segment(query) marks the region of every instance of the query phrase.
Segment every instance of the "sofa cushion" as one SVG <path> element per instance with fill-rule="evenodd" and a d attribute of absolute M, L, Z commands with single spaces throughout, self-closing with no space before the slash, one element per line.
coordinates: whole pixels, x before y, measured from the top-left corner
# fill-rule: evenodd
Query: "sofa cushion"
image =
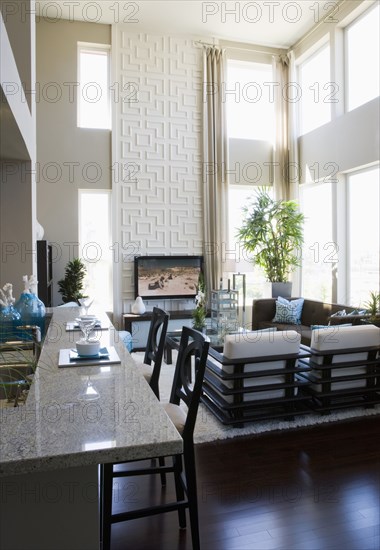
<path fill-rule="evenodd" d="M 299 334 L 293 330 L 282 332 L 284 331 L 269 332 L 254 331 L 243 333 L 239 333 L 231 335 L 226 335 L 225 340 L 223 353 L 226 358 L 233 359 L 251 357 L 261 357 L 279 355 L 293 354 L 298 352 L 301 338 Z"/>
<path fill-rule="evenodd" d="M 237 359 L 284 355 L 289 355 L 298 353 L 300 344 L 300 335 L 295 331 L 268 332 L 252 331 L 252 332 L 233 334 L 235 335 L 226 335 L 225 340 L 223 354 L 226 359 Z M 253 363 L 247 363 L 244 368 L 245 372 L 280 369 L 285 367 L 285 360 L 280 359 L 275 361 L 269 361 Z M 224 365 L 223 369 L 226 373 L 230 373 L 234 372 L 234 365 Z"/>
<path fill-rule="evenodd" d="M 314 300 L 305 299 L 305 300 L 302 312 L 301 323 L 304 325 L 309 326 L 316 324 L 328 324 L 330 316 L 339 310 L 346 309 L 346 311 L 350 311 L 353 309 L 343 305 L 337 304 L 331 304 L 318 301 Z"/>
<path fill-rule="evenodd" d="M 341 325 L 337 325 L 325 328 L 313 330 L 311 338 L 311 349 L 318 352 L 339 350 L 346 349 L 359 350 L 348 354 L 337 354 L 333 356 L 332 363 L 335 364 L 347 361 L 356 361 L 365 360 L 367 356 L 366 352 L 359 349 L 369 347 L 380 345 L 380 329 L 373 325 L 353 326 L 342 327 Z M 324 357 L 313 354 L 312 359 L 315 363 L 322 364 Z"/>
<path fill-rule="evenodd" d="M 319 351 L 336 350 L 346 348 L 359 348 L 375 346 L 380 344 L 380 329 L 374 325 L 352 326 L 343 327 L 338 325 L 312 331 L 311 344 L 311 348 Z"/>
<path fill-rule="evenodd" d="M 296 299 L 289 301 L 279 296 L 276 302 L 276 312 L 272 322 L 277 323 L 282 323 L 293 324 L 297 325 L 301 324 L 301 317 L 304 300 L 303 298 Z"/>

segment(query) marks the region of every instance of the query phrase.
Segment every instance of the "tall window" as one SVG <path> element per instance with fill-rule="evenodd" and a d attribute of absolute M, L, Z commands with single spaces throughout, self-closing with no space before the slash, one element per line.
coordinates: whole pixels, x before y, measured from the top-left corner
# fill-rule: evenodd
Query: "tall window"
<path fill-rule="evenodd" d="M 300 100 L 299 104 L 300 108 L 300 134 L 302 135 L 315 129 L 331 120 L 331 104 L 335 99 L 335 95 L 337 91 L 336 86 L 331 80 L 330 73 L 330 49 L 328 45 L 325 45 L 305 61 L 299 65 L 299 80 L 300 88 L 299 92 Z"/>
<path fill-rule="evenodd" d="M 261 297 L 266 294 L 266 279 L 261 268 L 253 267 L 251 262 L 245 261 L 248 256 L 241 248 L 236 237 L 237 230 L 241 227 L 243 218 L 243 207 L 251 202 L 255 194 L 254 182 L 261 180 L 261 174 L 265 181 L 264 185 L 271 182 L 271 174 L 269 166 L 272 160 L 272 151 L 275 134 L 275 118 L 273 76 L 272 64 L 268 63 L 262 63 L 233 60 L 229 60 L 225 93 L 228 138 L 245 140 L 245 145 L 239 144 L 239 151 L 233 150 L 238 155 L 236 159 L 230 157 L 230 170 L 239 170 L 239 178 L 235 177 L 235 181 L 239 180 L 249 182 L 244 185 L 233 183 L 233 177 L 230 178 L 228 208 L 229 206 L 229 241 L 226 247 L 228 259 L 236 261 L 235 272 L 240 271 L 246 273 L 246 283 L 247 287 L 246 304 L 252 303 L 252 299 Z M 257 141 L 263 142 L 263 146 L 258 153 Z M 267 191 L 271 194 L 273 189 L 267 186 Z M 241 291 L 238 299 L 243 300 Z"/>
<path fill-rule="evenodd" d="M 89 44 L 78 43 L 78 76 L 79 80 L 78 101 L 78 126 L 84 128 L 111 129 L 110 101 L 110 48 L 107 46 L 93 46 Z"/>
<path fill-rule="evenodd" d="M 378 96 L 379 96 L 379 51 L 380 47 L 379 38 L 379 30 L 380 8 L 379 3 L 376 3 L 375 7 L 369 10 L 361 17 L 346 28 L 346 48 L 347 86 L 348 94 L 347 109 L 352 110 Z"/>
<path fill-rule="evenodd" d="M 268 64 L 229 60 L 228 65 L 228 73 L 227 84 L 224 91 L 227 109 L 227 129 L 229 138 L 242 138 L 274 142 L 274 130 L 275 126 L 273 92 L 273 81 L 272 66 Z"/>
<path fill-rule="evenodd" d="M 331 183 L 323 183 L 321 184 L 307 184 L 300 187 L 300 207 L 305 216 L 304 231 L 304 244 L 302 254 L 302 295 L 308 298 L 332 302 L 332 281 L 333 271 L 338 261 L 338 248 L 333 239 L 332 220 L 332 192 Z"/>
<path fill-rule="evenodd" d="M 251 304 L 253 299 L 263 297 L 266 293 L 266 287 L 269 287 L 266 278 L 262 269 L 253 265 L 249 260 L 249 253 L 242 250 L 236 237 L 237 230 L 241 227 L 244 215 L 243 211 L 243 207 L 253 203 L 255 195 L 255 187 L 251 186 L 240 186 L 234 185 L 229 187 L 229 242 L 226 257 L 236 261 L 235 271 L 246 272 L 246 304 Z M 273 198 L 273 187 L 266 187 L 265 189 Z M 240 302 L 242 297 L 241 292 L 239 296 Z"/>
<path fill-rule="evenodd" d="M 379 166 L 368 170 L 356 172 L 348 175 L 348 240 L 349 244 L 348 255 L 348 278 L 349 302 L 355 306 L 362 306 L 364 302 L 369 299 L 369 291 L 379 291 L 380 274 L 379 270 L 380 258 L 379 252 L 380 246 L 380 227 L 379 220 L 380 198 L 379 188 L 380 190 Z"/>
<path fill-rule="evenodd" d="M 87 273 L 85 293 L 94 298 L 97 304 L 107 311 L 113 310 L 112 260 L 111 201 L 111 192 L 104 190 L 79 190 L 79 241 L 81 257 L 86 266 Z"/>

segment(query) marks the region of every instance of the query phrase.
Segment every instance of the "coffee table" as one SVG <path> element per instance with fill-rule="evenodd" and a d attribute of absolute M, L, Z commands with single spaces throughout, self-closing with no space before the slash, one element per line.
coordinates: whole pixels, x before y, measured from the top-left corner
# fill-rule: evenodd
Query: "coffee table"
<path fill-rule="evenodd" d="M 172 350 L 174 349 L 178 350 L 180 342 L 182 330 L 180 328 L 179 330 L 167 332 L 164 351 L 164 359 L 167 364 L 172 364 Z M 214 349 L 219 352 L 223 351 L 224 341 L 224 337 L 214 329 L 207 328 L 206 333 L 210 343 L 210 347 Z M 237 333 L 244 330 L 239 328 L 230 333 Z"/>

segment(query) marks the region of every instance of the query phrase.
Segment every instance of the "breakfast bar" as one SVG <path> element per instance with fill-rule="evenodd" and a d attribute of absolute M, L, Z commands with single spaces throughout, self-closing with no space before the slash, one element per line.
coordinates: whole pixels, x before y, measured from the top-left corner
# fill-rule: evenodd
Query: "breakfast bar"
<path fill-rule="evenodd" d="M 69 549 L 99 550 L 99 493 L 98 464 L 182 453 L 182 439 L 122 343 L 118 337 L 118 333 L 104 314 L 98 334 L 102 346 L 114 349 L 121 362 L 114 364 L 100 364 L 58 367 L 59 351 L 74 349 L 79 332 L 67 329 L 67 324 L 78 316 L 80 308 L 54 308 L 53 314 L 26 403 L 20 407 L 0 409 L 0 494 L 1 504 L 0 549 L 5 550 L 55 550 Z M 86 391 L 89 386 L 99 394 L 97 399 L 85 400 Z"/>

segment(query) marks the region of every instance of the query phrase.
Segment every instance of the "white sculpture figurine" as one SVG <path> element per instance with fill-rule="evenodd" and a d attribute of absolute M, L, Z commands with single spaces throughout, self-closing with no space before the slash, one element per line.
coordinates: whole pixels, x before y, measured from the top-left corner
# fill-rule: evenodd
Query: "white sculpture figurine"
<path fill-rule="evenodd" d="M 145 305 L 141 297 L 139 296 L 138 295 L 135 301 L 132 305 L 131 310 L 133 314 L 140 314 L 140 315 L 145 313 L 146 309 Z"/>

